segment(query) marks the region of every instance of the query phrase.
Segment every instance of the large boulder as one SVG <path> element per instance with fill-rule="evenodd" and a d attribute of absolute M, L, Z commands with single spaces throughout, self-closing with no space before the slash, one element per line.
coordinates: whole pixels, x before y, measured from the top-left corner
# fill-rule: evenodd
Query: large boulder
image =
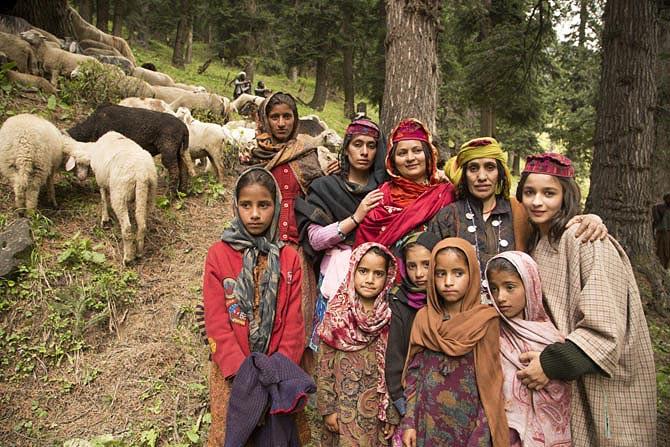
<path fill-rule="evenodd" d="M 8 225 L 4 231 L 0 232 L 0 277 L 8 277 L 17 272 L 18 266 L 29 260 L 34 243 L 31 234 L 31 230 L 30 221 L 25 218 L 21 218 Z"/>

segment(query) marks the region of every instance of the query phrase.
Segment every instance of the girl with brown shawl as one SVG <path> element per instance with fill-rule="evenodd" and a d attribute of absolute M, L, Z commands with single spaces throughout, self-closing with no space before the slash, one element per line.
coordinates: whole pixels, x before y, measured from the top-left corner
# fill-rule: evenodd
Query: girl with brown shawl
<path fill-rule="evenodd" d="M 546 308 L 558 330 L 567 335 L 565 342 L 552 343 L 540 352 L 534 351 L 523 353 L 519 360 L 530 364 L 516 375 L 531 389 L 542 389 L 551 378 L 572 381 L 571 429 L 573 446 L 656 446 L 656 387 L 653 351 L 638 289 L 630 262 L 622 247 L 613 238 L 582 245 L 573 236 L 575 228 L 565 229 L 564 223 L 579 211 L 580 195 L 570 160 L 559 154 L 548 153 L 528 157 L 517 191 L 517 197 L 528 211 L 533 227 L 533 233 L 529 242 L 530 253 L 538 264 Z"/>
<path fill-rule="evenodd" d="M 496 310 L 492 307 L 480 304 L 480 272 L 475 250 L 469 242 L 459 238 L 447 238 L 436 245 L 432 252 L 428 289 L 428 304 L 417 312 L 410 337 L 410 345 L 405 372 L 407 412 L 400 425 L 403 432 L 403 441 L 406 446 L 421 446 L 444 445 L 509 447 L 509 435 L 502 394 L 503 381 L 499 350 L 499 319 Z M 460 297 L 452 295 L 442 284 L 456 290 L 456 285 L 449 285 L 450 279 L 443 281 L 435 277 L 451 270 L 458 274 L 454 265 L 442 265 L 442 254 L 455 253 L 463 266 L 462 277 L 467 276 L 467 287 Z"/>

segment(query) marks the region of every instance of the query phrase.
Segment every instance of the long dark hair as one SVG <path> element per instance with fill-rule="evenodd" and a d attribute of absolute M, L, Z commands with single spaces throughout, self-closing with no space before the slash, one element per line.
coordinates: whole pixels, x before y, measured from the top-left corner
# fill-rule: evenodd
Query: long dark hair
<path fill-rule="evenodd" d="M 580 212 L 581 192 L 574 178 L 570 178 L 555 176 L 562 188 L 563 194 L 561 209 L 553 216 L 551 225 L 548 234 L 549 243 L 553 245 L 559 241 L 565 231 L 565 226 L 569 220 Z M 539 228 L 531 222 L 532 232 L 527 242 L 528 252 L 532 252 L 537 245 L 541 237 Z M 528 177 L 532 173 L 523 172 L 519 181 L 516 192 L 516 197 L 519 202 L 523 204 L 523 190 Z"/>
<path fill-rule="evenodd" d="M 424 141 L 420 141 L 422 146 L 425 157 L 426 169 L 426 178 L 430 179 L 434 167 L 433 164 L 432 149 L 428 143 Z M 392 145 L 389 157 L 393 173 L 398 175 L 398 170 L 395 161 L 395 156 L 398 142 L 397 142 Z"/>
<path fill-rule="evenodd" d="M 368 253 L 372 253 L 383 258 L 384 259 L 386 264 L 385 269 L 388 275 L 388 269 L 392 260 L 391 256 L 388 253 L 376 246 L 374 246 L 367 250 L 366 252 L 363 256 L 367 255 Z M 364 257 L 361 257 L 361 261 L 362 259 Z"/>
<path fill-rule="evenodd" d="M 457 187 L 457 194 L 459 198 L 473 198 L 468 188 L 467 181 L 467 167 L 470 162 L 467 162 L 461 167 L 462 173 L 461 179 Z M 501 161 L 496 159 L 496 163 L 498 174 L 498 181 L 496 185 L 496 190 L 504 191 L 509 190 L 510 180 L 507 176 L 504 168 Z M 496 194 L 496 196 L 500 196 L 502 192 L 500 194 Z"/>

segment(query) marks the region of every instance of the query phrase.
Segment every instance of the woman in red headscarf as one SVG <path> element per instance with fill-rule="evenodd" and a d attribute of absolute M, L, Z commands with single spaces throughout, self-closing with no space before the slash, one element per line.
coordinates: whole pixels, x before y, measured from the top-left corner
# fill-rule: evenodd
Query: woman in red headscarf
<path fill-rule="evenodd" d="M 455 200 L 455 191 L 453 185 L 440 181 L 437 171 L 437 151 L 432 142 L 432 136 L 424 124 L 412 117 L 401 121 L 391 133 L 386 161 L 386 169 L 391 178 L 378 189 L 383 193 L 383 197 L 377 206 L 368 213 L 357 231 L 355 245 L 367 242 L 376 242 L 390 247 L 410 231 L 423 226 L 442 208 Z"/>

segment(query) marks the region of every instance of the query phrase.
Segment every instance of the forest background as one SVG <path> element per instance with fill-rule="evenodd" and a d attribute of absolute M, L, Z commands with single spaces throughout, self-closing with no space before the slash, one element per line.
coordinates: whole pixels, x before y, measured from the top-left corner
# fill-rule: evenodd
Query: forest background
<path fill-rule="evenodd" d="M 588 209 L 601 215 L 613 235 L 622 241 L 633 261 L 649 319 L 657 359 L 660 445 L 670 445 L 670 344 L 668 276 L 655 261 L 649 208 L 670 190 L 670 65 L 670 24 L 665 2 L 598 0 L 491 0 L 442 2 L 427 0 L 295 0 L 275 2 L 260 0 L 79 0 L 70 2 L 89 23 L 128 40 L 139 63 L 151 62 L 178 81 L 204 85 L 208 90 L 230 96 L 232 78 L 243 69 L 253 81 L 264 80 L 270 89 L 290 91 L 300 99 L 300 114 L 316 113 L 341 133 L 361 101 L 387 133 L 400 116 L 416 116 L 429 123 L 444 159 L 470 138 L 492 134 L 503 144 L 517 175 L 524 155 L 542 150 L 562 151 L 575 162 Z M 0 377 L 0 444 L 7 445 L 159 445 L 201 445 L 208 430 L 206 350 L 199 343 L 192 309 L 200 299 L 201 264 L 207 247 L 230 214 L 230 183 L 221 186 L 212 177 L 197 178 L 187 196 L 171 204 L 161 197 L 150 227 L 149 258 L 130 270 L 118 268 L 119 234 L 95 226 L 96 192 L 79 186 L 66 176 L 57 186 L 65 210 L 48 210 L 32 219 L 37 248 L 19 280 L 0 280 Z M 55 97 L 24 93 L 0 78 L 0 120 L 21 112 L 40 112 L 64 128 L 86 115 L 95 104 L 77 84 L 63 79 Z M 0 197 L 0 230 L 10 221 L 11 190 L 4 188 Z M 42 8 L 45 15 L 64 0 L 25 0 L 35 10 Z M 624 107 L 611 99 L 625 96 Z M 630 115 L 638 109 L 647 112 L 643 117 Z"/>

